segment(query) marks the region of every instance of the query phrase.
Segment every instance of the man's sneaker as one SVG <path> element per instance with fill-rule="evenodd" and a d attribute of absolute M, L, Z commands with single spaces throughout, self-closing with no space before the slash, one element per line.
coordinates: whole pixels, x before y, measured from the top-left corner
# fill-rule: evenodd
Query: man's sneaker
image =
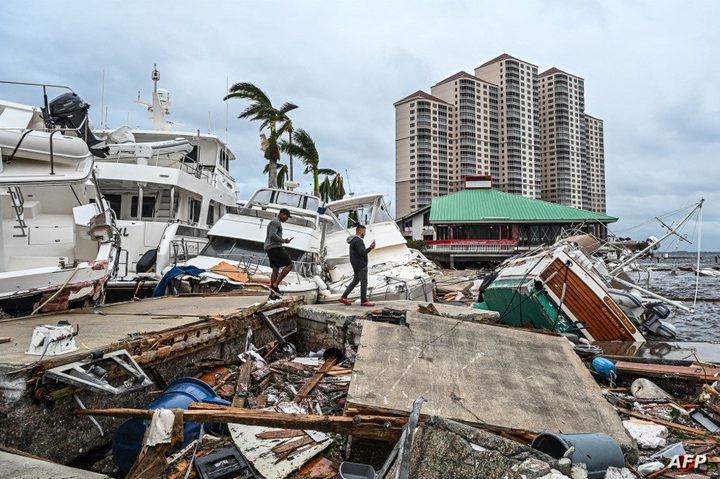
<path fill-rule="evenodd" d="M 365 301 L 361 303 L 361 306 L 370 307 L 376 306 L 374 305 L 376 304 L 370 301 Z"/>
<path fill-rule="evenodd" d="M 341 297 L 338 301 L 348 306 L 352 304 L 347 298 Z"/>

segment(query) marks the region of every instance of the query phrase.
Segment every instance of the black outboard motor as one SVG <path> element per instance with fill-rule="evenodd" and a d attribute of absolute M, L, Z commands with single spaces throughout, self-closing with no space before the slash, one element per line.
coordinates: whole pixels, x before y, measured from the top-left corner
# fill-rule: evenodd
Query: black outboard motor
<path fill-rule="evenodd" d="M 661 302 L 648 304 L 646 307 L 645 316 L 646 317 L 641 326 L 643 330 L 648 331 L 658 336 L 669 339 L 675 339 L 677 335 L 677 329 L 671 324 L 662 320 L 667 319 L 671 311 L 667 305 Z"/>
<path fill-rule="evenodd" d="M 95 156 L 104 157 L 108 154 L 101 145 L 104 141 L 97 138 L 90 129 L 88 112 L 90 107 L 83 99 L 73 92 L 69 92 L 60 95 L 51 101 L 48 105 L 48 109 L 47 116 L 55 127 L 73 129 L 84 140 Z M 94 148 L 97 146 L 101 148 Z"/>

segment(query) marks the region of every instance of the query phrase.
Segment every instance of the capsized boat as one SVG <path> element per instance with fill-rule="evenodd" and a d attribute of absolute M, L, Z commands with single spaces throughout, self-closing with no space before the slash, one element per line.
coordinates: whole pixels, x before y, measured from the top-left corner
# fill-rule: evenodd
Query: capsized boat
<path fill-rule="evenodd" d="M 43 108 L 1 100 L 0 105 L 0 223 L 0 315 L 18 316 L 94 304 L 103 301 L 106 284 L 117 266 L 119 240 L 112 213 L 96 187 L 93 175 L 94 157 L 87 143 L 70 132 L 66 125 L 57 125 L 53 119 L 54 109 L 46 102 Z M 43 88 L 64 88 L 76 96 L 69 88 L 30 83 L 0 82 Z"/>
<path fill-rule="evenodd" d="M 434 264 L 418 251 L 409 249 L 406 241 L 389 212 L 381 193 L 349 197 L 328 203 L 327 210 L 334 218 L 334 222 L 326 227 L 323 252 L 324 266 L 327 282 L 320 285 L 319 302 L 337 301 L 353 277 L 353 270 L 350 264 L 347 238 L 355 232 L 354 223 L 358 221 L 367 227 L 365 242 L 368 246 L 375 240 L 376 248 L 368 255 L 368 297 L 371 301 L 399 299 L 426 301 L 433 301 L 434 284 L 429 272 L 437 269 Z M 360 290 L 359 285 L 348 298 L 354 300 L 359 298 Z"/>

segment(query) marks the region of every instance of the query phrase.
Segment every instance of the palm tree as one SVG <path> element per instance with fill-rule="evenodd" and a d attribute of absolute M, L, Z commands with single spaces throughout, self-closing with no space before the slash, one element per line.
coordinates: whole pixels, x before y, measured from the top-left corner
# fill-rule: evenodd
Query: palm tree
<path fill-rule="evenodd" d="M 241 82 L 233 85 L 224 99 L 236 98 L 247 99 L 250 103 L 238 118 L 261 122 L 260 131 L 267 130 L 268 134 L 261 134 L 261 148 L 268 163 L 268 186 L 274 188 L 278 187 L 277 182 L 278 174 L 277 167 L 280 156 L 279 141 L 281 137 L 290 127 L 290 120 L 287 113 L 299 107 L 295 104 L 286 102 L 279 108 L 275 108 L 266 94 L 259 88 L 249 82 Z"/>
<path fill-rule="evenodd" d="M 335 173 L 335 174 L 331 182 L 328 175 L 324 179 L 320 186 L 320 198 L 326 202 L 342 199 L 345 195 L 345 191 L 343 181 L 343 177 L 339 174 Z"/>
<path fill-rule="evenodd" d="M 278 163 L 277 165 L 277 169 L 276 182 L 277 188 L 284 188 L 286 179 L 288 178 L 288 167 L 286 164 Z M 270 162 L 267 162 L 262 173 L 269 174 Z"/>
<path fill-rule="evenodd" d="M 337 172 L 331 169 L 319 167 L 319 154 L 316 146 L 310 135 L 304 129 L 298 129 L 293 131 L 291 141 L 282 140 L 280 144 L 280 149 L 284 152 L 292 156 L 299 158 L 305 166 L 304 174 L 312 174 L 313 180 L 313 189 L 315 196 L 320 197 L 320 175 L 326 175 L 326 181 L 328 176 L 338 176 Z"/>

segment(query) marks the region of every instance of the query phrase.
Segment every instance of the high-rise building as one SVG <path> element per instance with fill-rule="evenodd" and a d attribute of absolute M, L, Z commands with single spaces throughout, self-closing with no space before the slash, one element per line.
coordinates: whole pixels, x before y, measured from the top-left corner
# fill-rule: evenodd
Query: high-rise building
<path fill-rule="evenodd" d="M 453 105 L 449 128 L 450 164 L 450 192 L 458 191 L 464 184 L 464 177 L 470 175 L 491 175 L 496 177 L 499 173 L 498 131 L 498 87 L 482 80 L 468 73 L 462 71 L 432 86 L 432 95 Z"/>
<path fill-rule="evenodd" d="M 454 114 L 453 105 L 422 91 L 417 91 L 394 104 L 396 111 L 396 215 L 400 216 L 409 213 L 429 204 L 433 198 L 451 192 L 450 184 L 451 166 L 449 144 L 450 121 Z"/>
<path fill-rule="evenodd" d="M 590 201 L 589 210 L 600 213 L 606 213 L 605 171 L 604 160 L 604 143 L 603 120 L 585 114 L 587 141 L 587 170 L 589 171 Z"/>
<path fill-rule="evenodd" d="M 503 54 L 475 68 L 475 76 L 499 86 L 500 166 L 499 186 L 502 191 L 540 199 L 541 176 L 540 151 L 541 153 L 538 81 L 538 66 L 518 59 L 507 54 Z"/>
<path fill-rule="evenodd" d="M 552 68 L 539 75 L 541 100 L 540 106 L 542 145 L 542 199 L 548 201 L 578 208 L 589 209 L 590 197 L 588 169 L 585 164 L 587 156 L 586 149 L 584 90 L 584 80 L 577 76 L 567 73 L 556 68 Z"/>
<path fill-rule="evenodd" d="M 432 199 L 462 189 L 465 176 L 484 175 L 493 176 L 493 187 L 511 193 L 604 213 L 605 209 L 604 158 L 602 121 L 585 114 L 584 79 L 553 67 L 539 75 L 537 66 L 504 53 L 476 68 L 473 74 L 461 71 L 432 86 L 431 94 L 419 91 L 395 103 L 396 115 L 396 216 L 402 217 L 431 203 Z"/>

